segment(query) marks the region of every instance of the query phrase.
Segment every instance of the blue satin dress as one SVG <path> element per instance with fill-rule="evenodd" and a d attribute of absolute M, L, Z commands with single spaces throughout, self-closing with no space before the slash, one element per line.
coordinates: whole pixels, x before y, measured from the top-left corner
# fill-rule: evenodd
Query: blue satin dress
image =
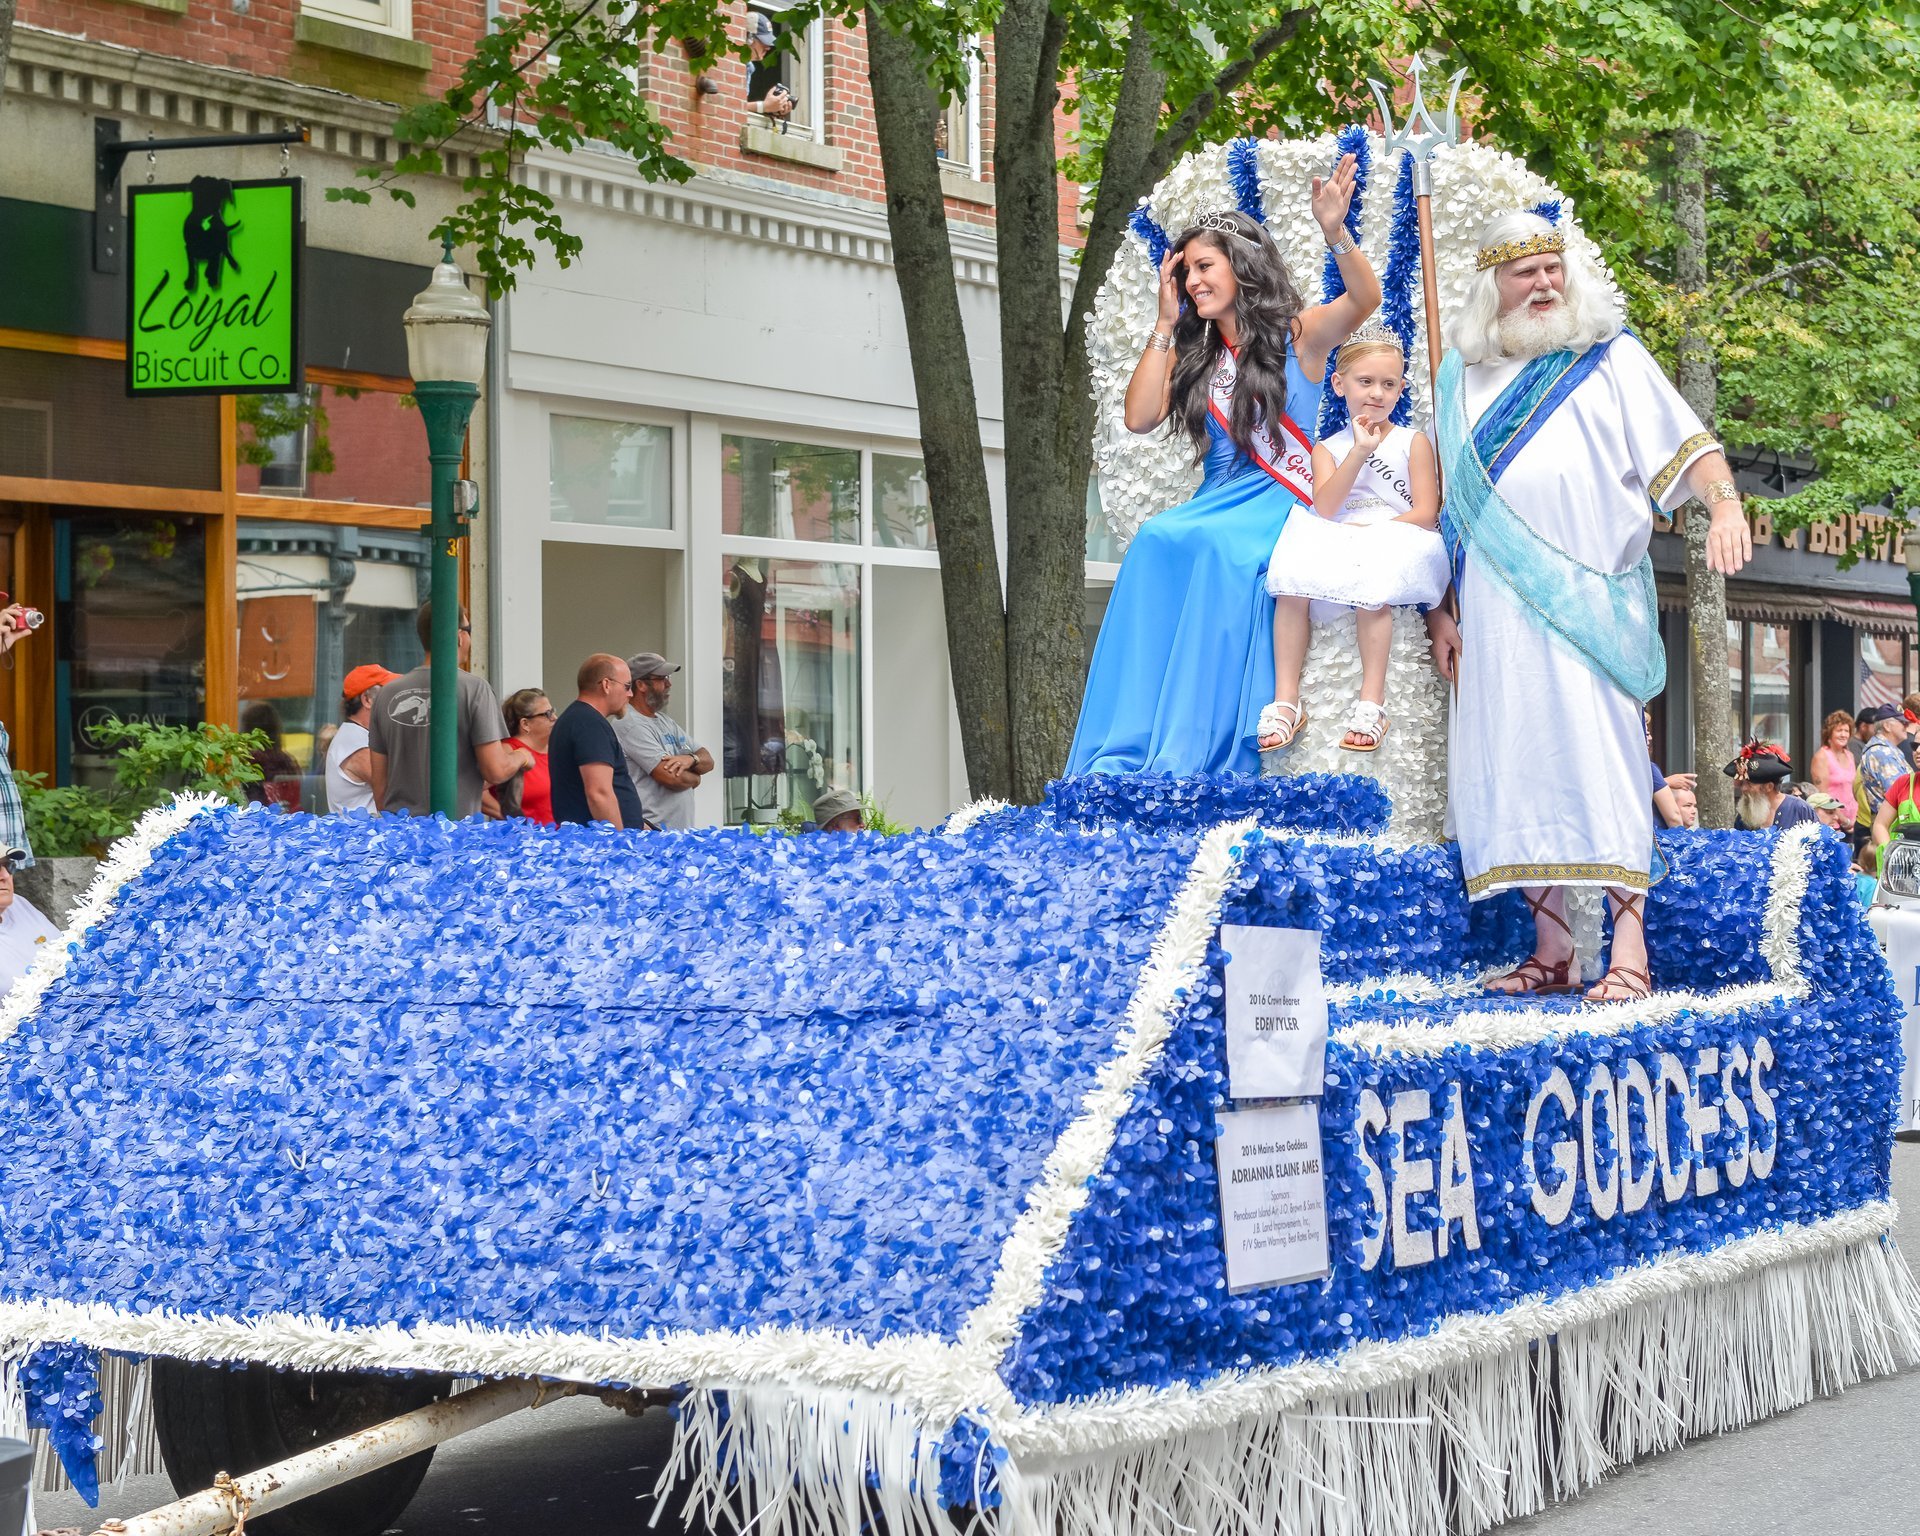
<path fill-rule="evenodd" d="M 1126 550 L 1097 640 L 1066 773 L 1260 771 L 1255 733 L 1259 712 L 1273 698 L 1272 599 L 1265 590 L 1266 565 L 1295 498 L 1239 450 L 1212 420 L 1202 483 L 1191 501 L 1147 519 Z M 1317 428 L 1322 385 L 1304 376 L 1289 346 L 1287 358 L 1288 415 L 1311 437 Z"/>

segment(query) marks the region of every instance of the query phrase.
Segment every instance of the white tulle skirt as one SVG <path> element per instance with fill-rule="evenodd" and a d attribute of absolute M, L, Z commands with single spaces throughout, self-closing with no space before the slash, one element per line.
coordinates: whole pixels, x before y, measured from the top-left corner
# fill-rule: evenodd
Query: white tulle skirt
<path fill-rule="evenodd" d="M 1327 622 L 1339 608 L 1368 608 L 1438 604 L 1446 589 L 1450 572 L 1444 544 L 1438 533 L 1410 523 L 1393 521 L 1391 511 L 1375 506 L 1332 520 L 1297 506 L 1284 524 L 1269 562 L 1266 585 L 1270 595 L 1311 597 L 1315 622 Z"/>

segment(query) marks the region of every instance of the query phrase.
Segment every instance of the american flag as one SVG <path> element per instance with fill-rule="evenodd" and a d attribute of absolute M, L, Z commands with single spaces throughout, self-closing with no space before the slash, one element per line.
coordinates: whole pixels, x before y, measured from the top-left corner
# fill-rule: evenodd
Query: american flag
<path fill-rule="evenodd" d="M 1900 679 L 1898 672 L 1884 673 L 1875 670 L 1863 656 L 1860 665 L 1859 689 L 1860 709 L 1864 711 L 1886 704 L 1900 704 L 1903 697 L 1897 686 Z"/>

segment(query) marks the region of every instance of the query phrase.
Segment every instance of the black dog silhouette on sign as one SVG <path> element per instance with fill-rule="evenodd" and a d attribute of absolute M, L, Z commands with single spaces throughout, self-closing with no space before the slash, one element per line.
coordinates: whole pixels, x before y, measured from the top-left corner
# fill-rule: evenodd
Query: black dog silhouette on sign
<path fill-rule="evenodd" d="M 228 224 L 224 217 L 224 210 L 236 201 L 232 183 L 226 179 L 197 175 L 189 183 L 191 207 L 183 228 L 183 236 L 187 259 L 185 286 L 188 292 L 196 291 L 203 273 L 209 288 L 217 292 L 221 288 L 225 267 L 241 270 L 232 250 L 233 235 L 240 227 L 239 223 Z"/>

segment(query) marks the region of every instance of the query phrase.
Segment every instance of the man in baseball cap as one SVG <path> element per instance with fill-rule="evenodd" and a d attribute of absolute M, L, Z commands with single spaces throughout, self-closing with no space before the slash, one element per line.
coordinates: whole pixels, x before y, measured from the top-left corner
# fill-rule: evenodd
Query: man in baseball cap
<path fill-rule="evenodd" d="M 399 675 L 378 664 L 370 663 L 353 667 L 345 677 L 342 692 L 342 721 L 327 749 L 324 772 L 328 811 L 334 812 L 358 809 L 374 812 L 368 725 L 373 702 L 380 689 Z"/>
<path fill-rule="evenodd" d="M 634 654 L 627 662 L 633 677 L 626 711 L 611 720 L 650 825 L 666 830 L 683 830 L 693 827 L 694 791 L 715 765 L 709 750 L 696 744 L 679 724 L 664 712 L 672 690 L 672 677 L 682 669 L 656 652 Z"/>

